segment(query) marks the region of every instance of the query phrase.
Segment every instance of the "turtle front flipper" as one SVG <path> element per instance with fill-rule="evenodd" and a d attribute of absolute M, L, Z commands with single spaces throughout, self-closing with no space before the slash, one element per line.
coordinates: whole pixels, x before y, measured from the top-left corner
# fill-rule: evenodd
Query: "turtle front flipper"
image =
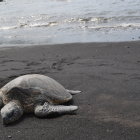
<path fill-rule="evenodd" d="M 36 116 L 41 117 L 46 117 L 50 115 L 57 114 L 67 114 L 75 112 L 78 108 L 79 107 L 75 106 L 70 105 L 72 106 L 57 105 L 52 105 L 47 102 L 45 102 L 44 105 L 38 105 L 35 107 L 35 111 L 34 112 Z"/>
<path fill-rule="evenodd" d="M 8 124 L 14 122 L 20 118 L 23 114 L 23 110 L 19 102 L 17 101 L 12 101 L 10 102 L 4 106 L 1 110 L 1 116 L 4 124 Z"/>

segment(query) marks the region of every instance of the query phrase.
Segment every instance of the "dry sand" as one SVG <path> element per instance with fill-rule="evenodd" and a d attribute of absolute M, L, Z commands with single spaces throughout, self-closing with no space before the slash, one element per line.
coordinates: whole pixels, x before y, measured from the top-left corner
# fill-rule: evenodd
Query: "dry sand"
<path fill-rule="evenodd" d="M 9 81 L 18 76 L 29 73 L 37 73 L 47 75 L 55 79 L 67 88 L 70 89 L 82 90 L 82 93 L 73 97 L 73 104 L 78 105 L 79 109 L 76 115 L 66 115 L 47 119 L 40 119 L 31 114 L 24 115 L 20 121 L 12 125 L 4 126 L 0 120 L 0 140 L 12 139 L 17 140 L 59 140 L 140 140 L 140 42 L 125 42 L 123 43 L 100 43 L 70 44 L 56 45 L 36 46 L 19 48 L 15 47 L 11 49 L 0 49 L 0 88 Z"/>

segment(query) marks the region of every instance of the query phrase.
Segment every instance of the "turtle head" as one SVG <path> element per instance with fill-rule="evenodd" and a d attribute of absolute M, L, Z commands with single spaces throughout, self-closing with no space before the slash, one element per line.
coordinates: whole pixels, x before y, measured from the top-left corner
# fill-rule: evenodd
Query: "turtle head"
<path fill-rule="evenodd" d="M 4 106 L 1 110 L 1 116 L 4 124 L 8 124 L 13 122 L 17 120 L 22 116 L 23 112 L 23 110 L 21 106 L 20 105 L 20 104 L 15 103 L 17 102 L 12 101 L 10 102 Z"/>

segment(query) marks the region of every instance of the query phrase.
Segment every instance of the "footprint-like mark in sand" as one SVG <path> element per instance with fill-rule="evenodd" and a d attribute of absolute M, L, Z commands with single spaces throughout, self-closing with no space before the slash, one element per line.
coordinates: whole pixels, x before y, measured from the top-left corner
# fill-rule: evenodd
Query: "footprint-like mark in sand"
<path fill-rule="evenodd" d="M 24 60 L 22 60 L 18 62 L 27 63 L 30 61 Z"/>
<path fill-rule="evenodd" d="M 113 73 L 110 74 L 114 75 L 125 75 L 125 73 L 117 72 Z"/>
<path fill-rule="evenodd" d="M 104 63 L 102 63 L 98 65 L 96 66 L 113 66 L 115 64 Z"/>
<path fill-rule="evenodd" d="M 4 60 L 2 61 L 0 62 L 2 63 L 13 62 L 16 60 Z"/>
<path fill-rule="evenodd" d="M 28 65 L 26 66 L 33 66 L 40 65 L 42 63 L 36 62 L 30 62 L 26 64 Z"/>
<path fill-rule="evenodd" d="M 73 62 L 80 58 L 81 57 L 76 57 L 74 58 L 62 58 L 53 63 L 52 62 L 51 69 L 59 70 L 57 71 L 63 70 L 63 66 L 67 65 L 71 65 L 75 63 Z"/>
<path fill-rule="evenodd" d="M 56 62 L 55 62 L 51 65 L 51 69 L 55 69 L 59 71 L 62 70 L 62 66 L 65 62 L 65 59 L 61 58 L 63 59 L 61 59 Z"/>
<path fill-rule="evenodd" d="M 130 79 L 135 80 L 140 80 L 140 76 L 138 77 L 133 77 Z"/>
<path fill-rule="evenodd" d="M 135 74 L 130 75 L 130 79 L 133 80 L 140 80 L 140 74 L 137 73 Z"/>
<path fill-rule="evenodd" d="M 10 69 L 15 71 L 16 70 L 17 71 L 22 69 L 14 68 L 12 68 Z"/>

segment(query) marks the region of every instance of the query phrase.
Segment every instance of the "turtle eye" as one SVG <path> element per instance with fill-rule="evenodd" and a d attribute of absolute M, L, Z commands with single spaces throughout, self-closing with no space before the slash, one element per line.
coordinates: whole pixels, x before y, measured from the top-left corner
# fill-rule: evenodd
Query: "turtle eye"
<path fill-rule="evenodd" d="M 8 113 L 7 116 L 9 118 L 10 118 L 14 115 L 14 111 L 12 111 Z"/>

